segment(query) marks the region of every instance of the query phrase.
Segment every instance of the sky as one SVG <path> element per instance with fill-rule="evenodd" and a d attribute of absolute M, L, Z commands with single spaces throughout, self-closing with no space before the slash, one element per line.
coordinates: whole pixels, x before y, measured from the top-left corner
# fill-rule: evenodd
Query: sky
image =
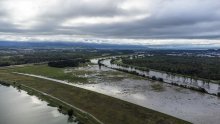
<path fill-rule="evenodd" d="M 154 44 L 158 45 L 169 44 L 191 44 L 220 46 L 220 0 L 0 0 L 0 41 L 52 41 L 85 42 L 106 43 L 129 44 L 143 44 L 150 45 Z"/>

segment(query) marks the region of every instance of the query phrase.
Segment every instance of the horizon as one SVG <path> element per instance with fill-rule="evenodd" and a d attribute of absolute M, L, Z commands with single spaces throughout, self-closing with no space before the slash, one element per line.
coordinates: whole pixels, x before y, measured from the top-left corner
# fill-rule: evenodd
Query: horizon
<path fill-rule="evenodd" d="M 73 42 L 69 41 L 70 42 L 62 41 L 0 41 L 0 48 L 24 48 L 67 48 L 83 48 L 102 49 L 112 49 L 137 50 L 160 50 L 208 50 L 212 49 L 215 50 L 219 50 L 220 48 L 219 46 L 213 45 L 207 45 L 199 44 L 201 45 L 193 44 L 168 44 L 164 45 L 158 44 L 149 44 L 145 45 L 141 44 L 122 44 L 112 43 L 88 42 L 83 42 L 77 41 Z"/>

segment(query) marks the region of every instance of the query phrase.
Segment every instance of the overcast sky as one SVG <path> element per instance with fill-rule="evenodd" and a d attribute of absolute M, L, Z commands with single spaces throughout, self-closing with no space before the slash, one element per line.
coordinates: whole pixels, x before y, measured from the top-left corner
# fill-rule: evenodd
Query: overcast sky
<path fill-rule="evenodd" d="M 76 41 L 93 42 L 122 43 L 145 44 L 211 44 L 220 45 L 220 0 L 0 0 L 0 40 L 29 41 Z"/>

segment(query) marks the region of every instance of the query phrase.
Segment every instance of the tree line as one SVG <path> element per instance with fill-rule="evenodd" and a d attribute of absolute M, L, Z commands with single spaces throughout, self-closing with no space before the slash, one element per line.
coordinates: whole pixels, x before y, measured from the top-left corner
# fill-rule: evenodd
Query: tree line
<path fill-rule="evenodd" d="M 196 77 L 208 79 L 213 80 L 220 80 L 220 58 L 199 57 L 191 56 L 171 56 L 163 55 L 160 55 L 156 56 L 147 56 L 149 57 L 131 59 L 127 58 L 123 58 L 122 61 L 124 64 L 141 67 L 147 68 L 164 71 L 174 73 L 186 75 Z"/>
<path fill-rule="evenodd" d="M 53 67 L 61 68 L 68 67 L 75 67 L 79 66 L 80 63 L 85 63 L 89 61 L 89 60 L 78 58 L 77 59 L 65 60 L 56 61 L 48 62 L 48 66 Z"/>

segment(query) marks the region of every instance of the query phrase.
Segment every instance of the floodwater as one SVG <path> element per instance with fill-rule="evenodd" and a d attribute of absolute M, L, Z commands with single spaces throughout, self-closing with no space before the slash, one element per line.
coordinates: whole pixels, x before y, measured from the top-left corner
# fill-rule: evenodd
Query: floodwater
<path fill-rule="evenodd" d="M 104 94 L 118 98 L 138 105 L 158 111 L 189 121 L 196 124 L 219 124 L 220 118 L 220 98 L 212 95 L 206 94 L 191 90 L 171 85 L 155 81 L 146 80 L 142 78 L 129 78 L 131 74 L 121 73 L 117 75 L 110 75 L 109 71 L 110 72 L 119 72 L 102 66 L 100 71 L 98 65 L 94 65 L 83 70 L 95 71 L 90 75 L 86 75 L 86 77 L 92 77 L 97 80 L 91 80 L 95 83 L 85 84 L 77 84 L 76 86 Z M 113 79 L 122 76 L 126 78 L 116 81 Z M 108 78 L 99 74 L 103 74 L 107 72 Z M 154 86 L 159 86 L 159 90 L 152 87 Z"/>
<path fill-rule="evenodd" d="M 40 100 L 37 97 L 28 95 L 25 91 L 20 91 L 20 92 L 16 89 L 12 87 L 8 87 L 0 85 L 0 124 L 70 124 L 68 123 L 74 124 L 78 124 L 70 121 L 67 116 L 62 114 L 58 111 L 56 107 L 52 107 L 48 106 L 48 103 Z"/>
<path fill-rule="evenodd" d="M 213 83 L 197 79 L 196 79 L 185 77 L 178 75 L 170 74 L 163 72 L 155 71 L 155 70 L 143 71 L 133 68 L 129 67 L 129 68 L 124 67 L 109 63 L 111 59 L 106 59 L 102 61 L 101 61 L 104 65 L 110 68 L 119 69 L 121 69 L 126 70 L 131 72 L 134 71 L 141 75 L 144 75 L 149 77 L 156 76 L 158 78 L 163 78 L 164 82 L 169 83 L 174 83 L 180 85 L 184 85 L 197 88 L 203 88 L 210 94 L 216 94 L 220 93 L 220 85 L 218 84 Z M 92 62 L 96 62 L 96 60 L 92 60 Z"/>
<path fill-rule="evenodd" d="M 85 84 L 79 83 L 72 83 L 37 75 L 25 74 L 24 75 L 36 77 L 54 81 L 57 83 L 62 83 L 70 86 L 74 86 L 82 88 L 104 94 L 127 101 L 138 105 L 158 111 L 196 124 L 219 124 L 220 120 L 220 99 L 219 97 L 195 91 L 161 82 L 148 80 L 141 77 L 132 75 L 127 73 L 120 72 L 103 66 L 100 70 L 98 65 L 89 65 L 91 66 L 75 68 L 70 68 L 63 71 L 66 72 L 73 72 L 82 71 L 87 71 L 91 73 L 84 73 L 86 74 L 81 73 L 79 76 L 87 78 L 89 83 Z M 94 63 L 98 61 L 93 60 Z"/>

